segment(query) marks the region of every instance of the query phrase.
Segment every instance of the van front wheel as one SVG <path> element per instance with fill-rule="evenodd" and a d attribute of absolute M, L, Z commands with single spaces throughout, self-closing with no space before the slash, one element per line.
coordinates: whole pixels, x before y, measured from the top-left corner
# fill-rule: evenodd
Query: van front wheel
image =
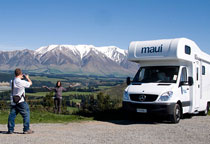
<path fill-rule="evenodd" d="M 170 119 L 172 123 L 179 123 L 179 122 L 181 118 L 181 109 L 179 104 L 175 104 L 173 111 L 173 113 L 174 114 L 170 115 Z"/>

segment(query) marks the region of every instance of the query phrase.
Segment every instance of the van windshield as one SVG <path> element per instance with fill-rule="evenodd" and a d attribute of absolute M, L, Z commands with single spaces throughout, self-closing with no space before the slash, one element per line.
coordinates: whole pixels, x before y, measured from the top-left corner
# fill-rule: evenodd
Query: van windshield
<path fill-rule="evenodd" d="M 137 82 L 146 83 L 152 83 L 150 82 L 157 83 L 176 83 L 178 75 L 179 67 L 180 66 L 153 66 L 149 67 L 141 67 L 136 74 L 133 80 L 133 83 Z"/>

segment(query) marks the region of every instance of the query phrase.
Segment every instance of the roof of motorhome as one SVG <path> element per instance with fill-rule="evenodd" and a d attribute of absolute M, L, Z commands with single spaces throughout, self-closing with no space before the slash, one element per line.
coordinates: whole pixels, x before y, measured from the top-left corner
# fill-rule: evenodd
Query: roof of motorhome
<path fill-rule="evenodd" d="M 201 58 L 206 61 L 210 63 L 210 56 L 207 54 L 201 51 L 194 41 L 191 40 L 186 38 L 176 38 L 174 39 L 163 39 L 159 40 L 143 41 L 135 41 L 131 42 L 128 51 L 128 59 L 131 61 L 138 62 L 160 60 L 177 60 L 194 61 L 196 57 L 197 58 Z"/>

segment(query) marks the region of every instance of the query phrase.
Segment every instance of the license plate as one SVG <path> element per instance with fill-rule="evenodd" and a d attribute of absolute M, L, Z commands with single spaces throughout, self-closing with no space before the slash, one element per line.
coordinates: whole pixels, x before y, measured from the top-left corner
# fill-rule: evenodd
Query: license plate
<path fill-rule="evenodd" d="M 147 109 L 143 109 L 137 108 L 137 112 L 140 113 L 147 113 Z"/>

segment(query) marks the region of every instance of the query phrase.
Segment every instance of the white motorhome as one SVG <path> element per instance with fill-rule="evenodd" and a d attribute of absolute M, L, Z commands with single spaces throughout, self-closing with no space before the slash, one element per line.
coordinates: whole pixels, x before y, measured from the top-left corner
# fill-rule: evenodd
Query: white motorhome
<path fill-rule="evenodd" d="M 124 92 L 123 101 L 123 108 L 126 110 L 135 112 L 140 113 L 153 113 L 164 114 L 168 115 L 173 123 L 178 123 L 183 114 L 195 114 L 200 113 L 206 116 L 209 110 L 210 100 L 210 56 L 200 50 L 198 46 L 191 40 L 184 38 L 178 38 L 176 39 L 169 39 L 146 41 L 137 41 L 131 42 L 129 48 L 128 53 L 128 57 L 129 61 L 135 62 L 140 64 L 140 67 L 132 81 L 128 77 L 127 82 L 128 85 Z"/>

